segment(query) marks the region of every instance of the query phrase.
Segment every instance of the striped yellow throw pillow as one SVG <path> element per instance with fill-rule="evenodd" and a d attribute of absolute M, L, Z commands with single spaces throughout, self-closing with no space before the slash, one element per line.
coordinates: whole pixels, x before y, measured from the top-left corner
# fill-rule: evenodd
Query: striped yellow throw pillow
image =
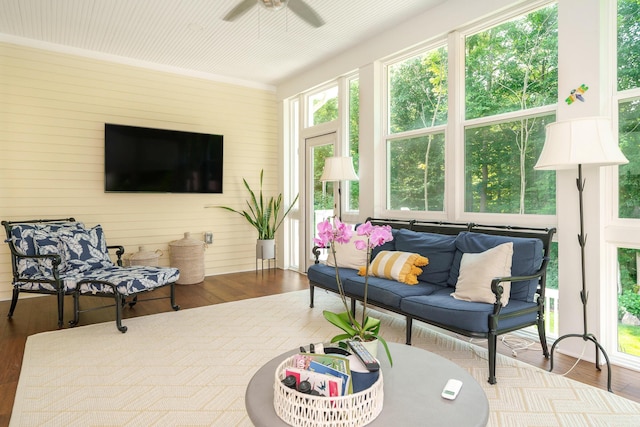
<path fill-rule="evenodd" d="M 370 265 L 369 274 L 371 276 L 396 280 L 406 284 L 413 285 L 418 283 L 417 276 L 421 274 L 423 270 L 418 267 L 426 266 L 429 262 L 427 258 L 414 253 L 395 251 L 381 251 L 376 257 Z M 364 277 L 366 267 L 360 267 L 358 274 Z"/>

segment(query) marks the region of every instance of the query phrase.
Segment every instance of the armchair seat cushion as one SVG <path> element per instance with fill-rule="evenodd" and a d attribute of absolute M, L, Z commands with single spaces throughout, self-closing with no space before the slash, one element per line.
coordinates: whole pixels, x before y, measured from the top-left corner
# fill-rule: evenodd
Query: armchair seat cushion
<path fill-rule="evenodd" d="M 137 266 L 123 267 L 113 265 L 99 269 L 90 270 L 82 274 L 81 279 L 77 282 L 78 290 L 81 294 L 92 294 L 96 295 L 113 294 L 115 289 L 123 296 L 127 296 L 139 293 L 145 291 L 150 291 L 162 286 L 173 283 L 179 279 L 179 269 L 170 267 Z"/>

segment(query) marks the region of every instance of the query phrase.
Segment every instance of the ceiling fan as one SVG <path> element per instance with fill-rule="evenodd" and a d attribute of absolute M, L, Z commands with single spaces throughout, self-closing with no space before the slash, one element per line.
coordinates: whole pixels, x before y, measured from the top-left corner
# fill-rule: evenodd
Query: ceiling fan
<path fill-rule="evenodd" d="M 287 7 L 295 14 L 313 27 L 317 28 L 325 24 L 324 20 L 320 16 L 320 15 L 303 0 L 243 0 L 238 4 L 222 19 L 226 21 L 234 21 L 246 13 L 250 9 L 256 5 L 256 3 L 271 11 L 276 11 Z"/>

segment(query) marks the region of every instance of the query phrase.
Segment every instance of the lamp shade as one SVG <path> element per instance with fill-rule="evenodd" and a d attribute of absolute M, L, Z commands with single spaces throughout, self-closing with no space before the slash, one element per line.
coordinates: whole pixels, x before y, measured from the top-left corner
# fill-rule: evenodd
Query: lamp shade
<path fill-rule="evenodd" d="M 325 159 L 325 163 L 322 175 L 320 181 L 324 182 L 329 181 L 340 181 L 347 180 L 349 181 L 358 180 L 358 176 L 356 174 L 353 165 L 352 157 L 329 157 Z"/>
<path fill-rule="evenodd" d="M 542 152 L 534 168 L 540 170 L 551 170 L 570 169 L 580 165 L 592 165 L 601 166 L 623 164 L 628 163 L 612 133 L 610 120 L 602 117 L 590 117 L 552 123 L 546 126 L 546 138 Z"/>

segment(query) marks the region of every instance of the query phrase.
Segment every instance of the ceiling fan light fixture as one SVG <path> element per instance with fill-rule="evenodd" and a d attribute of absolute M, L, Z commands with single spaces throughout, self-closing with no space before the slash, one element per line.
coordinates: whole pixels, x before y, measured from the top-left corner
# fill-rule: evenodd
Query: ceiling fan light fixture
<path fill-rule="evenodd" d="M 277 11 L 282 9 L 286 7 L 289 0 L 257 0 L 258 3 L 268 10 L 273 11 Z"/>

